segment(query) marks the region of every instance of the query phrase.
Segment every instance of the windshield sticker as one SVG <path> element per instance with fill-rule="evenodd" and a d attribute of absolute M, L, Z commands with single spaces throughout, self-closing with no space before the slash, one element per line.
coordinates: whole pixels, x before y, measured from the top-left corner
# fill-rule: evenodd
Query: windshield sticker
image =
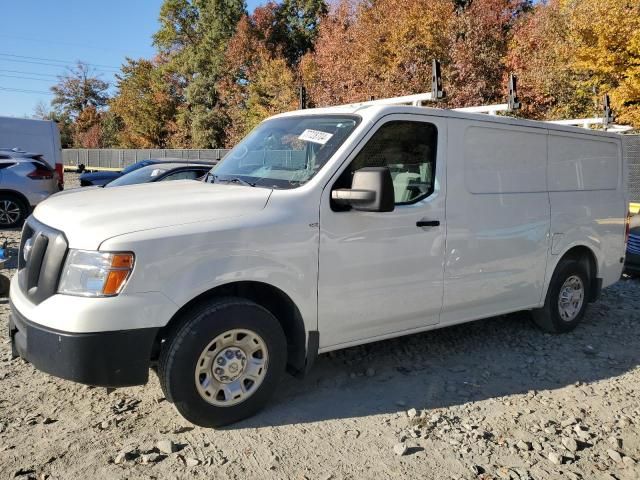
<path fill-rule="evenodd" d="M 151 173 L 151 177 L 155 177 L 159 175 L 165 171 L 161 169 L 153 169 L 153 171 Z"/>
<path fill-rule="evenodd" d="M 298 138 L 298 139 L 324 145 L 332 138 L 333 134 L 321 131 L 309 129 L 306 129 Z"/>

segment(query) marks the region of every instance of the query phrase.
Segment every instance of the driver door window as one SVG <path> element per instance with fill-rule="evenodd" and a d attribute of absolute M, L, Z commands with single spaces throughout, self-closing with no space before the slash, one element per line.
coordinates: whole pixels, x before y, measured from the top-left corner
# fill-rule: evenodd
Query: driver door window
<path fill-rule="evenodd" d="M 436 126 L 430 123 L 409 121 L 391 121 L 381 126 L 357 155 L 340 178 L 341 187 L 350 188 L 353 174 L 356 170 L 366 167 L 388 167 L 393 180 L 395 199 L 396 205 L 409 204 L 414 203 L 429 196 L 434 190 L 434 186 L 437 140 L 438 134 Z"/>

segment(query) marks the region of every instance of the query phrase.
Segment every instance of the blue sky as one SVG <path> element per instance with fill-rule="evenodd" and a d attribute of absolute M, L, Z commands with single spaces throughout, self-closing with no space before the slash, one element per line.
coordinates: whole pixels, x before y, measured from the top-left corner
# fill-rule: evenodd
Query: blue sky
<path fill-rule="evenodd" d="M 48 92 L 50 86 L 56 82 L 56 76 L 65 72 L 65 67 L 79 60 L 95 65 L 96 72 L 105 80 L 113 83 L 115 73 L 126 57 L 150 57 L 155 53 L 151 43 L 151 37 L 158 27 L 157 18 L 162 0 L 111 0 L 104 2 L 89 0 L 30 0 L 10 1 L 2 1 L 2 26 L 0 30 L 0 115 L 13 116 L 31 116 L 39 100 L 48 103 L 52 97 Z M 248 7 L 251 11 L 262 0 L 248 0 Z"/>

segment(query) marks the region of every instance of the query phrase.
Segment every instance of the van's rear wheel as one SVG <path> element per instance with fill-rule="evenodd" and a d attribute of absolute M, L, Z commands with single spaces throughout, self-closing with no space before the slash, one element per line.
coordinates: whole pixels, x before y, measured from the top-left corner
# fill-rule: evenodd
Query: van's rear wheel
<path fill-rule="evenodd" d="M 226 298 L 215 300 L 187 314 L 181 327 L 173 337 L 166 340 L 162 348 L 158 374 L 165 395 L 185 418 L 195 424 L 206 427 L 216 427 L 232 423 L 252 415 L 262 408 L 275 390 L 285 368 L 287 356 L 286 338 L 278 321 L 271 313 L 258 304 L 239 298 Z"/>
<path fill-rule="evenodd" d="M 563 259 L 558 265 L 551 280 L 544 306 L 531 312 L 535 323 L 544 330 L 551 333 L 562 333 L 571 331 L 579 324 L 583 317 L 587 306 L 591 280 L 584 264 L 573 259 Z"/>

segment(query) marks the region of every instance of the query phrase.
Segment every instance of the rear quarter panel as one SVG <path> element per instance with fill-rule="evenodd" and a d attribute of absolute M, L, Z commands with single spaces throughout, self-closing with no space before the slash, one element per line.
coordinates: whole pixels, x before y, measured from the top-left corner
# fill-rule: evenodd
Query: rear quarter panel
<path fill-rule="evenodd" d="M 597 276 L 603 280 L 603 286 L 611 285 L 619 279 L 622 271 L 621 259 L 624 255 L 624 235 L 627 204 L 625 192 L 626 170 L 623 160 L 620 140 L 612 137 L 598 136 L 586 134 L 550 131 L 548 139 L 548 173 L 551 208 L 551 225 L 552 245 L 547 274 L 547 286 L 558 262 L 567 251 L 576 246 L 583 245 L 588 247 L 595 253 L 598 269 Z"/>

